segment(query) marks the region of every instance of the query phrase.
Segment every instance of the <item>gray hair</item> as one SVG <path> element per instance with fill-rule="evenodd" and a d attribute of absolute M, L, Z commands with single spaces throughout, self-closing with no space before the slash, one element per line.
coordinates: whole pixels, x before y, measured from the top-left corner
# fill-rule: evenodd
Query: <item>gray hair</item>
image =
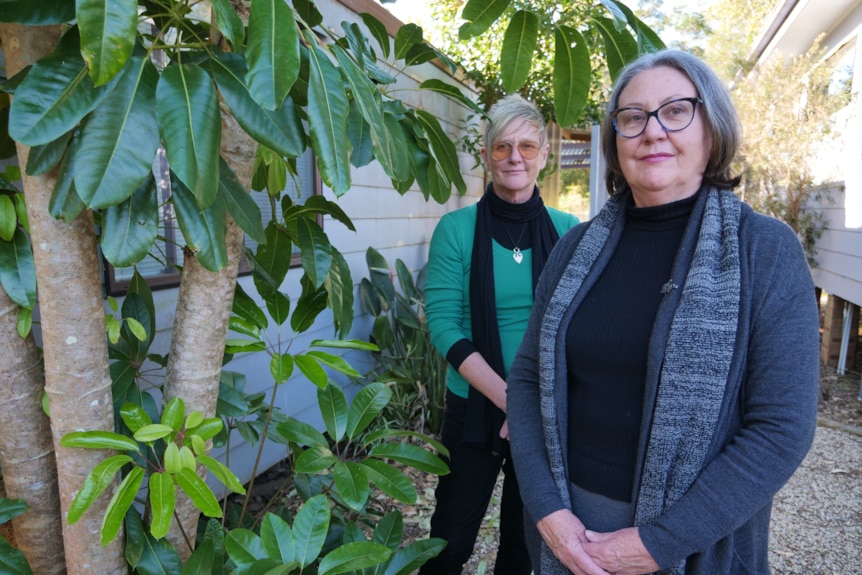
<path fill-rule="evenodd" d="M 616 142 L 616 134 L 610 114 L 618 108 L 620 94 L 634 77 L 647 70 L 659 67 L 669 67 L 680 71 L 692 82 L 702 102 L 701 106 L 707 129 L 712 137 L 712 144 L 703 178 L 703 183 L 722 188 L 732 188 L 738 185 L 741 177 L 734 175 L 731 165 L 740 147 L 742 138 L 740 122 L 727 89 L 712 69 L 697 57 L 684 51 L 667 49 L 643 55 L 625 67 L 620 74 L 614 86 L 602 124 L 602 147 L 606 160 L 606 186 L 611 195 L 620 192 L 628 187 L 620 166 Z"/>
<path fill-rule="evenodd" d="M 541 113 L 535 105 L 516 93 L 508 96 L 496 102 L 489 110 L 485 127 L 484 141 L 486 146 L 490 146 L 496 142 L 496 138 L 516 122 L 524 123 L 536 129 L 540 137 L 540 145 L 547 143 L 547 136 L 546 123 Z"/>

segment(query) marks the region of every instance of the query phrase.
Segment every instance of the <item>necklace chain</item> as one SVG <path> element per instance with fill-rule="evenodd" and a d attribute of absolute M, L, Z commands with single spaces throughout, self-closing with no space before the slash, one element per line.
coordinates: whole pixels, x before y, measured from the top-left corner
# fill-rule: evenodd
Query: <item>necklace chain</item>
<path fill-rule="evenodd" d="M 523 259 L 523 255 L 519 248 L 519 244 L 525 232 L 529 222 L 525 222 L 518 237 L 518 241 L 514 241 L 508 227 L 504 223 L 503 227 L 507 234 L 507 235 L 514 247 L 512 256 L 514 260 L 517 264 L 521 263 Z"/>

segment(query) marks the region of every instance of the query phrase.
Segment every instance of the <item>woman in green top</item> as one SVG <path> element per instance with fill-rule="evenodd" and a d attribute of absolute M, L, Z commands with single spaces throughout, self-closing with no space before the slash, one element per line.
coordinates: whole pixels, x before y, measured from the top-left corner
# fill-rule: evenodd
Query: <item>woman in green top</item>
<path fill-rule="evenodd" d="M 500 542 L 494 574 L 530 575 L 531 566 L 524 539 L 522 504 L 509 452 L 506 418 L 506 374 L 522 339 L 533 302 L 533 289 L 549 253 L 560 236 L 579 222 L 573 215 L 544 207 L 536 182 L 550 152 L 543 117 L 534 105 L 515 94 L 496 103 L 489 112 L 482 155 L 491 180 L 480 202 L 445 215 L 439 222 L 431 240 L 426 290 L 426 310 L 433 344 L 448 360 L 446 410 L 441 439 L 449 450 L 450 474 L 441 477 L 436 492 L 436 508 L 431 520 L 431 536 L 447 539 L 447 547 L 419 570 L 422 575 L 460 575 L 471 554 L 475 540 L 501 468 L 505 474 L 500 524 Z"/>

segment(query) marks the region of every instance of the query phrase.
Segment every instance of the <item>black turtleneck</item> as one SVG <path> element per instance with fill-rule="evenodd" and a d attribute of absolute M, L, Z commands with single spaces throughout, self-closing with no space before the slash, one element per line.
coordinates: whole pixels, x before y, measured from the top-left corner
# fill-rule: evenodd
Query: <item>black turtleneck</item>
<path fill-rule="evenodd" d="M 571 481 L 585 489 L 621 501 L 631 502 L 641 420 L 649 339 L 662 295 L 662 286 L 670 280 L 681 285 L 684 278 L 670 278 L 672 265 L 695 201 L 694 197 L 660 206 L 639 209 L 630 204 L 626 209 L 626 224 L 618 245 L 607 266 L 576 312 L 567 332 L 566 357 L 568 372 L 569 469 Z"/>

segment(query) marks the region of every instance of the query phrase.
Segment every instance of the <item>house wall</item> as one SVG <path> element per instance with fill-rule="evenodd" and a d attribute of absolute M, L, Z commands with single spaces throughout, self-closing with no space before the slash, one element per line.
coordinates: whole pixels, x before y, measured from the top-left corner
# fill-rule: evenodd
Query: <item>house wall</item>
<path fill-rule="evenodd" d="M 426 200 L 416 186 L 402 196 L 396 191 L 378 163 L 351 170 L 352 186 L 349 192 L 338 198 L 324 186 L 324 195 L 337 203 L 353 221 L 356 231 L 352 231 L 331 217 L 324 220 L 324 228 L 332 244 L 344 255 L 356 286 L 368 273 L 365 255 L 369 245 L 378 250 L 393 267 L 399 258 L 412 270 L 418 271 L 427 260 L 429 242 L 437 221 L 444 213 L 476 201 L 483 191 L 483 170 L 473 168 L 474 158 L 459 151 L 461 168 L 468 190 L 464 197 L 459 197 L 456 190 L 445 206 Z M 437 78 L 459 86 L 469 95 L 473 94 L 470 88 L 432 62 L 400 72 L 396 83 L 386 89 L 395 97 L 433 114 L 455 141 L 460 137 L 469 112 L 465 107 L 442 95 L 417 89 L 422 80 Z M 296 371 L 294 376 L 278 388 L 275 403 L 284 413 L 323 428 L 316 407 L 316 387 Z M 341 21 L 356 23 L 365 30 L 358 13 L 369 11 L 390 27 L 392 35 L 400 24 L 372 0 L 318 0 L 317 5 L 324 16 L 324 25 L 335 34 L 341 33 Z M 242 373 L 247 377 L 246 392 L 265 392 L 268 399 L 273 387 L 268 354 L 238 354 L 225 368 Z M 178 289 L 154 291 L 159 333 L 153 347 L 153 353 L 168 353 Z M 224 449 L 215 449 L 213 455 L 225 461 L 244 483 L 250 479 L 257 453 L 234 432 L 229 453 Z M 331 313 L 327 309 L 317 320 L 312 328 L 290 343 L 289 353 L 300 353 L 315 339 L 331 339 L 334 335 Z M 372 328 L 372 318 L 360 308 L 359 292 L 355 288 L 356 316 L 350 337 L 368 341 Z M 286 447 L 269 442 L 257 469 L 258 474 L 287 456 Z M 301 269 L 291 269 L 282 288 L 294 303 L 299 299 Z M 350 351 L 342 354 L 355 368 L 364 373 L 373 367 L 369 354 Z M 332 378 L 342 385 L 349 398 L 359 387 L 335 373 Z M 239 278 L 239 283 L 250 295 L 255 293 L 251 276 Z M 283 327 L 280 341 L 285 341 L 293 335 L 288 327 Z M 223 495 L 221 483 L 210 481 L 217 494 Z M 274 327 L 268 335 L 275 341 L 280 336 Z M 370 44 L 378 51 L 374 40 Z"/>

